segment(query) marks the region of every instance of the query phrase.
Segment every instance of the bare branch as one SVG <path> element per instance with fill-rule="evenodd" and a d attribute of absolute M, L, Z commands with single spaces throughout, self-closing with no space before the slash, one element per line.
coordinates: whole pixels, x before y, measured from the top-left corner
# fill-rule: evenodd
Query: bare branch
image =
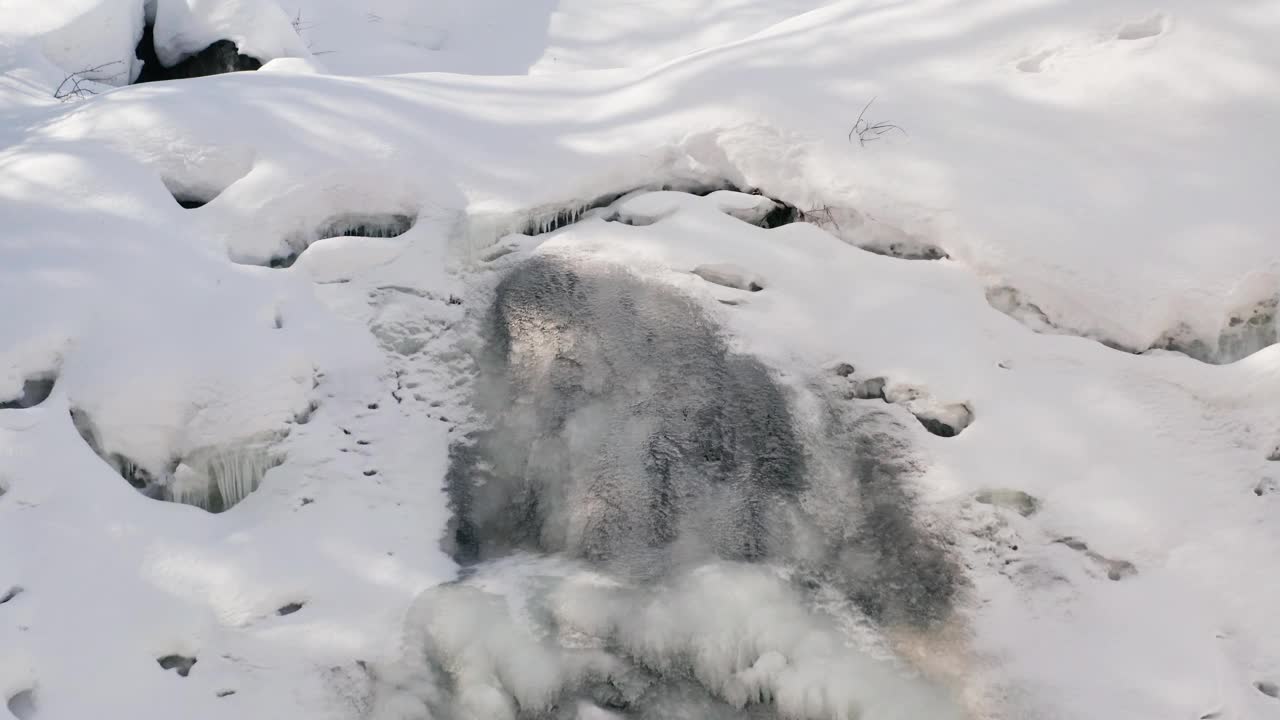
<path fill-rule="evenodd" d="M 882 121 L 872 123 L 865 118 L 865 114 L 878 97 L 874 96 L 863 107 L 848 134 L 848 139 L 851 143 L 854 135 L 858 136 L 860 145 L 864 146 L 868 142 L 876 140 L 888 132 L 895 130 L 907 135 L 904 129 L 894 124 Z"/>
<path fill-rule="evenodd" d="M 124 71 L 117 72 L 105 77 L 86 77 L 90 75 L 96 75 L 106 68 L 124 63 L 118 60 L 77 71 L 66 76 L 55 90 L 53 95 L 55 99 L 63 100 L 72 97 L 81 98 L 97 94 L 96 89 L 84 85 L 85 82 L 99 84 L 120 77 Z"/>

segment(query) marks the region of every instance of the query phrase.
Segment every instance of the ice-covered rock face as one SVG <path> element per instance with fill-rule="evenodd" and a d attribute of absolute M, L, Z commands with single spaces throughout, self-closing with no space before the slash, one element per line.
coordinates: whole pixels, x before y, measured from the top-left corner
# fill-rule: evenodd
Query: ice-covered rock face
<path fill-rule="evenodd" d="M 936 540 L 919 528 L 904 481 L 912 470 L 903 431 L 877 410 L 828 408 L 823 418 L 797 418 L 790 393 L 759 360 L 733 351 L 695 301 L 614 265 L 540 256 L 519 264 L 498 286 L 487 316 L 477 399 L 489 427 L 454 445 L 446 486 L 455 516 L 443 544 L 468 570 L 461 584 L 428 590 L 410 624 L 428 661 L 451 679 L 445 712 L 478 717 L 576 717 L 578 704 L 628 717 L 906 717 L 937 700 L 929 692 L 879 692 L 830 671 L 834 666 L 865 679 L 894 677 L 886 667 L 841 644 L 835 621 L 812 608 L 820 595 L 839 606 L 845 621 L 929 629 L 947 620 L 960 577 Z M 458 627 L 489 628 L 491 643 Z M 508 612 L 500 596 L 526 607 Z"/>
<path fill-rule="evenodd" d="M 729 352 L 714 328 L 689 300 L 647 285 L 619 268 L 581 271 L 552 260 L 532 260 L 499 286 L 492 313 L 483 405 L 496 414 L 496 425 L 470 448 L 459 450 L 449 491 L 459 516 L 452 551 L 460 561 L 483 560 L 518 549 L 559 552 L 600 562 L 638 567 L 657 561 L 653 553 L 679 552 L 737 560 L 756 560 L 776 553 L 772 546 L 786 523 L 784 514 L 804 485 L 804 457 L 784 396 L 760 362 Z"/>

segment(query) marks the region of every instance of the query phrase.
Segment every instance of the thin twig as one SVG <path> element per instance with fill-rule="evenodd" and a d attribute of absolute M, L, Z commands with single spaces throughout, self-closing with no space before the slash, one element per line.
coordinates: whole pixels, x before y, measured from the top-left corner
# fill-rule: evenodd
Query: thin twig
<path fill-rule="evenodd" d="M 83 82 L 103 83 L 103 81 L 113 79 L 120 76 L 119 72 L 102 79 L 89 78 L 84 76 L 93 73 L 97 73 L 110 66 L 122 64 L 122 61 L 117 60 L 81 70 L 67 75 L 55 90 L 53 97 L 60 100 L 73 96 L 82 98 L 88 95 L 96 95 L 97 91 L 91 88 L 82 86 Z M 70 88 L 67 87 L 70 82 Z"/>
<path fill-rule="evenodd" d="M 848 139 L 851 143 L 855 132 L 858 136 L 860 145 L 865 146 L 866 143 L 879 139 L 883 135 L 895 129 L 907 136 L 906 131 L 901 127 L 891 123 L 881 121 L 873 124 L 865 119 L 865 114 L 878 97 L 874 96 L 863 107 L 848 134 Z"/>

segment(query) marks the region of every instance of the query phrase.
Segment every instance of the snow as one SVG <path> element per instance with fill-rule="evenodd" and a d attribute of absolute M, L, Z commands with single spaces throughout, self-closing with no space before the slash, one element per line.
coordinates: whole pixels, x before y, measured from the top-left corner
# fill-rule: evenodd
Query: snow
<path fill-rule="evenodd" d="M 240 52 L 263 61 L 288 57 L 306 57 L 309 53 L 293 28 L 290 19 L 279 5 L 271 0 L 153 0 L 156 8 L 149 18 L 155 23 L 155 49 L 162 65 L 170 66 L 201 50 L 217 40 L 228 39 L 236 44 Z"/>
<path fill-rule="evenodd" d="M 409 661 L 424 606 L 454 604 L 423 621 L 445 653 L 461 654 L 479 718 L 560 687 L 579 669 L 562 649 L 509 644 L 526 627 L 495 598 L 524 591 L 500 570 L 425 596 L 458 573 L 440 546 L 450 515 L 442 489 L 450 442 L 476 428 L 470 398 L 478 324 L 501 274 L 532 256 L 615 266 L 691 297 L 741 350 L 763 360 L 804 410 L 830 400 L 898 418 L 920 471 L 911 486 L 929 523 L 950 537 L 968 581 L 954 629 L 852 634 L 850 650 L 763 574 L 713 565 L 665 595 L 552 609 L 651 666 L 698 632 L 719 652 L 751 613 L 712 613 L 748 593 L 779 593 L 750 631 L 804 628 L 822 642 L 770 636 L 745 666 L 706 654 L 698 676 L 725 698 L 769 693 L 798 716 L 839 717 L 833 706 L 803 704 L 833 688 L 862 698 L 915 681 L 948 691 L 965 718 L 1267 718 L 1280 706 L 1257 685 L 1280 682 L 1277 502 L 1280 370 L 1274 301 L 1280 290 L 1276 203 L 1280 146 L 1268 140 L 1280 105 L 1280 2 L 1172 0 L 1007 3 L 972 0 L 724 0 L 408 2 L 404 0 L 65 0 L 0 3 L 0 481 L 0 599 L 0 670 L 0 693 L 18 717 L 343 717 L 421 707 L 431 685 Z M 135 86 L 134 48 L 149 17 L 165 64 L 223 38 L 266 63 L 261 71 Z M 844 685 L 823 667 L 871 667 L 886 652 L 924 677 Z M 94 75 L 93 96 L 53 98 L 66 75 L 118 61 Z M 219 514 L 195 507 L 216 473 L 239 502 Z M 150 499 L 120 477 L 124 462 L 145 472 L 154 486 L 191 504 Z M 30 379 L 55 378 L 49 398 L 8 408 Z M 863 117 L 902 128 L 862 143 L 850 129 Z M 772 230 L 757 226 L 781 202 L 805 218 Z M 186 678 L 158 665 L 165 655 L 198 658 Z M 538 567 L 572 586 L 591 571 Z M 73 410 L 92 425 L 99 458 L 72 421 Z M 958 429 L 952 438 L 928 432 L 925 417 Z M 577 717 L 615 716 L 587 702 Z M 695 586 L 713 575 L 724 598 Z"/>

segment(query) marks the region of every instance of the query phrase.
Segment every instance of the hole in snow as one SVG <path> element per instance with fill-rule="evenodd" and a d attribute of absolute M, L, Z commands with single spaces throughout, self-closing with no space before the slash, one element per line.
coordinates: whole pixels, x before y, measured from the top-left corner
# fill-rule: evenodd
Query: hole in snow
<path fill-rule="evenodd" d="M 21 393 L 18 397 L 0 402 L 0 410 L 9 409 L 21 409 L 30 408 L 38 405 L 48 398 L 52 391 L 56 381 L 55 375 L 51 374 L 42 374 L 25 380 Z"/>
<path fill-rule="evenodd" d="M 96 426 L 85 412 L 76 408 L 71 408 L 70 414 L 74 427 L 93 451 L 127 481 L 131 486 L 153 497 L 152 492 L 159 485 L 151 473 L 124 456 L 104 451 Z"/>
<path fill-rule="evenodd" d="M 157 662 L 162 669 L 167 670 L 175 670 L 180 677 L 188 677 L 192 668 L 198 661 L 196 657 L 191 657 L 174 654 L 157 657 Z"/>
<path fill-rule="evenodd" d="M 1044 50 L 1022 59 L 1016 65 L 1016 69 L 1021 72 L 1033 74 L 1041 72 L 1044 68 L 1044 63 L 1055 55 L 1054 51 L 1050 50 Z"/>
<path fill-rule="evenodd" d="M 551 232 L 575 223 L 586 216 L 591 211 L 607 207 L 628 193 L 609 193 L 582 204 L 556 207 L 529 212 L 527 220 L 522 228 L 516 231 L 528 236 L 535 236 Z"/>
<path fill-rule="evenodd" d="M 1165 20 L 1162 15 L 1157 14 L 1143 20 L 1124 24 L 1118 31 L 1116 37 L 1120 40 L 1132 41 L 1154 37 L 1162 33 L 1165 27 Z"/>
<path fill-rule="evenodd" d="M 946 438 L 955 437 L 972 422 L 973 414 L 966 404 L 954 404 L 935 408 L 930 408 L 917 412 L 913 411 L 913 414 L 925 429 L 933 435 Z"/>
<path fill-rule="evenodd" d="M 142 467 L 123 455 L 104 452 L 96 427 L 83 411 L 72 408 L 71 416 L 76 429 L 93 451 L 142 494 L 157 500 L 178 502 L 199 507 L 211 513 L 224 512 L 237 504 L 258 488 L 269 470 L 282 464 L 285 458 L 271 448 L 270 438 L 250 439 L 237 443 L 194 450 L 157 473 Z"/>
<path fill-rule="evenodd" d="M 1104 571 L 1109 579 L 1113 581 L 1118 581 L 1137 574 L 1138 570 L 1134 564 L 1128 561 L 1108 558 L 1090 549 L 1086 543 L 1080 539 L 1068 536 L 1053 541 L 1062 544 L 1071 549 L 1084 554 Z"/>
<path fill-rule="evenodd" d="M 489 236 L 477 238 L 481 243 L 487 244 L 510 233 L 518 233 L 531 237 L 555 231 L 589 217 L 598 216 L 593 211 L 601 210 L 628 196 L 646 192 L 674 191 L 701 197 L 720 190 L 734 189 L 728 182 L 707 182 L 691 180 L 673 180 L 668 182 L 640 186 L 621 191 L 600 194 L 587 201 L 549 204 L 515 214 L 496 217 L 477 216 L 468 219 L 477 226 L 471 232 Z M 598 215 L 609 221 L 620 221 L 627 224 L 642 225 L 650 223 L 620 217 L 616 213 L 607 216 Z M 487 254 L 481 258 L 486 261 L 491 261 L 514 250 Z"/>
<path fill-rule="evenodd" d="M 11 601 L 23 592 L 25 590 L 20 586 L 12 586 L 0 596 L 0 606 Z"/>
<path fill-rule="evenodd" d="M 678 180 L 649 184 L 617 192 L 603 193 L 587 201 L 550 204 L 517 213 L 479 214 L 468 216 L 469 234 L 477 250 L 481 250 L 480 259 L 487 262 L 515 251 L 516 248 L 504 246 L 494 250 L 482 251 L 498 239 L 512 233 L 535 236 L 555 231 L 590 217 L 598 217 L 606 221 L 638 226 L 648 225 L 661 219 L 661 215 L 625 213 L 615 208 L 603 212 L 615 203 L 648 193 L 671 192 L 703 197 L 719 192 L 741 195 L 754 195 L 764 199 L 742 207 L 721 207 L 725 213 L 764 228 L 772 228 L 806 219 L 805 213 L 789 203 L 764 197 L 758 190 L 742 190 L 727 181 Z"/>
<path fill-rule="evenodd" d="M 33 689 L 25 689 L 11 696 L 7 702 L 7 708 L 12 715 L 19 720 L 34 720 L 37 708 Z"/>
<path fill-rule="evenodd" d="M 771 229 L 805 220 L 805 214 L 795 206 L 778 200 L 771 200 L 776 205 L 759 221 L 759 226 L 766 229 Z"/>
<path fill-rule="evenodd" d="M 221 698 L 230 696 L 236 694 L 236 690 L 227 689 L 221 690 L 216 692 L 216 697 Z"/>
<path fill-rule="evenodd" d="M 291 602 L 277 609 L 276 614 L 279 616 L 286 616 L 297 612 L 303 608 L 305 603 L 297 602 Z"/>
<path fill-rule="evenodd" d="M 701 265 L 693 269 L 692 273 L 711 283 L 731 288 L 753 292 L 762 291 L 764 287 L 762 279 L 749 273 L 740 267 L 732 264 L 711 264 L 709 265 Z"/>
<path fill-rule="evenodd" d="M 1273 494 L 1280 490 L 1280 486 L 1274 478 L 1264 478 L 1255 485 L 1253 492 L 1259 497 L 1270 494 Z"/>
<path fill-rule="evenodd" d="M 416 216 L 401 214 L 348 214 L 330 220 L 317 231 L 316 235 L 321 239 L 340 237 L 392 238 L 402 235 L 410 230 L 416 222 Z"/>
<path fill-rule="evenodd" d="M 640 227 L 651 225 L 671 215 L 687 204 L 689 197 L 706 197 L 720 212 L 757 227 L 770 229 L 805 220 L 805 213 L 789 203 L 767 197 L 757 190 L 745 191 L 728 185 L 719 185 L 683 190 L 666 187 L 657 190 L 639 189 L 623 195 L 610 209 L 604 220 Z"/>
<path fill-rule="evenodd" d="M 312 233 L 296 235 L 285 242 L 288 249 L 287 254 L 273 256 L 267 261 L 267 266 L 273 268 L 287 268 L 292 266 L 304 251 L 317 241 L 338 237 L 391 238 L 403 235 L 413 227 L 417 220 L 416 215 L 389 213 L 351 213 L 330 218 Z"/>
<path fill-rule="evenodd" d="M 168 68 L 160 63 L 154 44 L 154 28 L 152 23 L 146 23 L 143 29 L 142 37 L 135 48 L 135 57 L 144 64 L 134 84 L 157 81 L 192 78 L 231 72 L 258 70 L 263 63 L 256 58 L 241 54 L 234 42 L 225 39 L 216 41 L 200 51 L 184 58 Z"/>
<path fill-rule="evenodd" d="M 198 209 L 213 201 L 236 180 L 248 173 L 251 168 L 251 156 L 231 151 L 212 149 L 200 156 L 197 161 L 175 158 L 168 159 L 169 165 L 161 169 L 161 182 L 177 204 L 184 209 Z"/>
<path fill-rule="evenodd" d="M 1031 516 L 1039 510 L 1040 502 L 1037 498 L 1023 491 L 1004 488 L 997 488 L 978 492 L 974 499 L 979 503 L 1011 510 L 1025 517 Z"/>
<path fill-rule="evenodd" d="M 1275 682 L 1263 680 L 1265 681 L 1257 681 L 1254 683 L 1254 687 L 1263 694 L 1273 698 L 1280 698 L 1280 685 Z"/>

